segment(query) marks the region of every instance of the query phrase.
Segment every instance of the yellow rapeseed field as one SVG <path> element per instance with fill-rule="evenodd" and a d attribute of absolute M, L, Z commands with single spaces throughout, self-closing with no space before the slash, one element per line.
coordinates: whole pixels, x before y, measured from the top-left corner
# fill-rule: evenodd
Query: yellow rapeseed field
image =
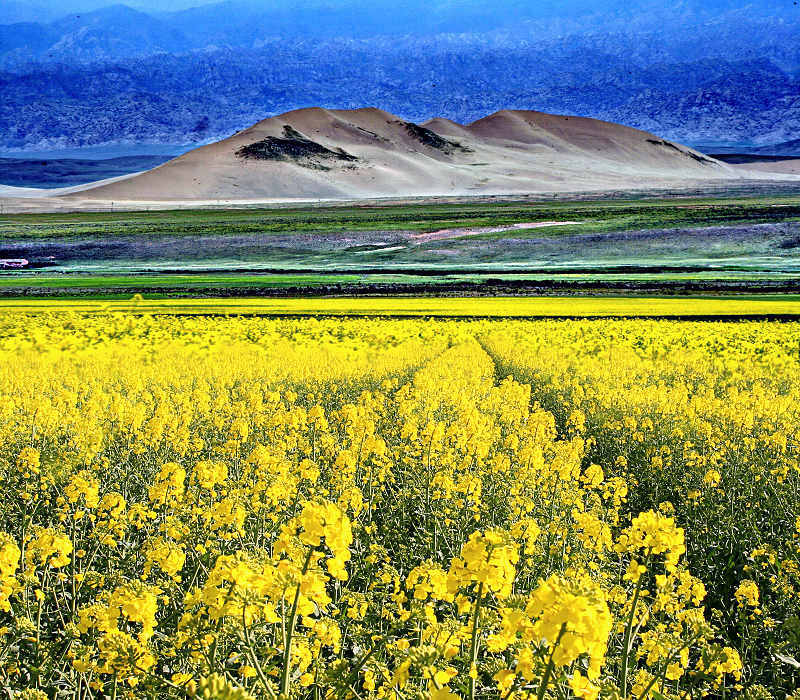
<path fill-rule="evenodd" d="M 227 314 L 320 316 L 487 317 L 739 317 L 745 316 L 800 317 L 800 295 L 762 295 L 758 297 L 592 297 L 419 297 L 239 298 L 200 298 L 150 299 L 135 295 L 132 299 L 118 300 L 87 299 L 57 300 L 58 309 L 76 312 L 112 312 L 162 314 Z M 1 299 L 0 312 L 33 313 L 50 313 L 54 307 L 54 302 L 46 299 Z"/>
<path fill-rule="evenodd" d="M 800 326 L 770 322 L 417 320 L 150 316 L 142 313 L 0 315 L 0 684 L 11 698 L 30 700 L 125 698 L 440 700 L 694 699 L 703 697 L 800 698 Z"/>

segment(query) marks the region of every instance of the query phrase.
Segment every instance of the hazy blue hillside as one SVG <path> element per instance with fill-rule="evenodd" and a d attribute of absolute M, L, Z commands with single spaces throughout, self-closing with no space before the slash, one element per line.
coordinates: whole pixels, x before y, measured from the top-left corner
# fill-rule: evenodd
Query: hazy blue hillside
<path fill-rule="evenodd" d="M 0 24 L 6 24 L 22 22 L 47 22 L 59 19 L 69 14 L 79 14 L 89 12 L 109 6 L 109 0 L 60 0 L 56 1 L 38 0 L 1 0 L 0 5 Z M 127 4 L 132 8 L 154 13 L 168 11 L 177 11 L 204 4 L 211 4 L 216 0 L 130 0 Z"/>
<path fill-rule="evenodd" d="M 690 143 L 731 142 L 773 143 L 796 140 L 800 119 L 800 12 L 792 0 L 766 0 L 746 6 L 726 0 L 686 0 L 678 3 L 571 0 L 507 1 L 490 4 L 476 0 L 383 2 L 310 0 L 288 6 L 283 0 L 232 0 L 181 11 L 144 12 L 120 5 L 70 15 L 57 20 L 0 26 L 0 148 L 20 149 L 122 142 L 198 142 L 223 136 L 267 116 L 300 106 L 348 107 L 374 105 L 416 120 L 440 115 L 467 122 L 504 107 L 584 114 L 644 128 Z"/>
<path fill-rule="evenodd" d="M 732 0 L 686 0 L 667 4 L 653 0 L 641 0 L 635 3 L 624 0 L 501 0 L 492 4 L 481 0 L 409 0 L 394 2 L 371 0 L 305 0 L 299 3 L 282 0 L 226 0 L 179 11 L 164 11 L 182 0 L 155 3 L 162 10 L 146 12 L 119 4 L 98 8 L 102 0 L 77 0 L 26 13 L 22 2 L 0 3 L 0 25 L 25 21 L 28 26 L 7 30 L 0 44 L 0 66 L 11 67 L 30 61 L 72 60 L 89 62 L 213 47 L 251 48 L 266 40 L 277 39 L 397 37 L 460 33 L 481 34 L 503 29 L 533 41 L 556 39 L 568 34 L 660 31 L 674 41 L 702 26 L 736 34 L 739 41 L 749 42 L 740 25 L 765 20 L 778 31 L 786 24 L 797 26 L 800 10 L 793 0 L 765 0 L 743 5 Z M 12 34 L 18 30 L 32 38 L 26 47 L 22 37 L 15 39 Z M 52 20 L 56 6 L 66 14 L 59 20 Z M 736 56 L 738 47 L 730 44 L 725 53 Z M 649 51 L 658 54 L 658 46 L 647 46 Z M 69 6 L 89 8 L 67 12 Z M 702 46 L 692 46 L 691 52 L 702 50 Z M 715 32 L 708 32 L 709 39 L 714 40 Z"/>
<path fill-rule="evenodd" d="M 0 183 L 17 187 L 54 188 L 71 186 L 104 179 L 116 177 L 153 168 L 167 161 L 170 156 L 132 156 L 98 160 L 72 159 L 17 159 L 0 157 Z"/>

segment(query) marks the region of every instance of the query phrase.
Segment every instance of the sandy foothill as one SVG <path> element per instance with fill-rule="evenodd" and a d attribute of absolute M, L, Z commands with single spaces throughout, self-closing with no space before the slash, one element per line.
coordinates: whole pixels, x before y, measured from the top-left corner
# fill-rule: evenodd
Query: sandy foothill
<path fill-rule="evenodd" d="M 236 207 L 430 197 L 521 196 L 532 194 L 555 195 L 567 193 L 694 188 L 741 182 L 800 181 L 800 169 L 779 163 L 770 168 L 731 166 L 694 150 L 643 131 L 603 121 L 529 111 L 501 111 L 465 126 L 439 117 L 417 126 L 379 109 L 334 110 L 308 108 L 267 119 L 224 140 L 194 150 L 146 172 L 59 190 L 36 190 L 0 187 L 0 211 L 50 211 Z"/>
<path fill-rule="evenodd" d="M 741 169 L 747 171 L 754 171 L 766 174 L 787 175 L 800 176 L 800 158 L 788 158 L 785 160 L 779 160 L 749 163 L 735 166 L 737 169 Z"/>

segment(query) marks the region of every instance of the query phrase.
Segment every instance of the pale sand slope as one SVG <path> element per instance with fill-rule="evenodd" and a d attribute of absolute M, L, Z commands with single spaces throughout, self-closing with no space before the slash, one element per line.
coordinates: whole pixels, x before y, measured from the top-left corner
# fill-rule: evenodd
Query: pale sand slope
<path fill-rule="evenodd" d="M 30 210 L 45 209 L 49 206 L 81 208 L 114 201 L 120 206 L 151 203 L 238 204 L 261 202 L 361 199 L 393 197 L 450 196 L 602 191 L 631 189 L 695 187 L 704 183 L 740 180 L 800 180 L 794 173 L 767 173 L 731 167 L 688 148 L 635 129 L 591 119 L 550 115 L 531 111 L 501 111 L 465 126 L 445 119 L 433 119 L 416 129 L 392 114 L 377 109 L 335 110 L 308 108 L 267 119 L 227 139 L 193 150 L 152 170 L 111 181 L 57 191 L 38 191 L 48 201 L 28 202 Z M 277 140 L 298 137 L 330 151 L 325 156 L 284 154 L 279 160 L 241 157 L 238 150 L 272 137 Z M 7 192 L 18 205 L 22 198 L 36 198 L 36 192 Z M 345 156 L 330 156 L 341 148 Z"/>
<path fill-rule="evenodd" d="M 782 175 L 800 175 L 800 158 L 790 159 L 770 162 L 766 161 L 735 165 L 736 169 L 751 171 L 747 174 L 752 174 L 753 170 L 767 174 Z"/>

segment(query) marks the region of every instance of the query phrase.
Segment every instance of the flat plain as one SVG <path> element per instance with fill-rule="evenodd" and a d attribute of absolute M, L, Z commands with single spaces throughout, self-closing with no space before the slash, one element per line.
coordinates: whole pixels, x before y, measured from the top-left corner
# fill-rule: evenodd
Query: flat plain
<path fill-rule="evenodd" d="M 0 271 L 0 297 L 129 298 L 134 292 L 152 298 L 168 297 L 315 296 L 425 294 L 467 296 L 585 293 L 662 293 L 791 292 L 799 289 L 800 195 L 783 193 L 779 195 L 547 201 L 498 201 L 377 203 L 236 210 L 200 210 L 0 215 L 0 259 L 27 259 L 27 267 Z"/>

